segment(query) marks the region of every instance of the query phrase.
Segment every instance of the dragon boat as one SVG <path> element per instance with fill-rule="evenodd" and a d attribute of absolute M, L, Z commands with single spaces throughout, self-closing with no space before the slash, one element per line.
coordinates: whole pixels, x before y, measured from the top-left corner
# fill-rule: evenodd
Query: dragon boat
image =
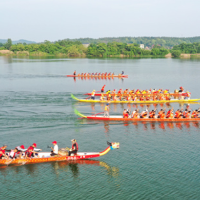
<path fill-rule="evenodd" d="M 104 115 L 98 115 L 98 114 L 86 116 L 81 113 L 75 109 L 74 110 L 75 114 L 79 116 L 83 119 L 96 120 L 115 121 L 136 121 L 157 122 L 181 122 L 196 121 L 200 121 L 200 118 L 192 118 L 186 119 L 188 118 L 183 118 L 175 119 L 177 118 L 172 119 L 164 118 L 166 119 L 155 118 L 157 119 L 151 118 L 123 118 L 123 116 L 121 115 L 111 115 L 108 117 L 104 117 Z"/>
<path fill-rule="evenodd" d="M 95 75 L 65 75 L 68 77 L 96 77 L 111 78 L 128 78 L 128 75 L 111 75 L 107 76 Z"/>
<path fill-rule="evenodd" d="M 179 99 L 181 100 L 177 99 L 164 100 L 160 100 L 152 101 L 154 100 L 144 101 L 126 101 L 124 100 L 120 101 L 104 100 L 100 100 L 84 99 L 80 99 L 76 98 L 72 93 L 71 96 L 74 100 L 81 102 L 90 103 L 114 103 L 112 104 L 120 103 L 124 103 L 128 104 L 126 103 L 141 104 L 152 104 L 169 103 L 185 103 L 196 102 L 200 100 L 200 99 Z"/>
<path fill-rule="evenodd" d="M 179 93 L 181 94 L 177 93 L 164 93 L 166 94 L 161 93 L 158 93 L 154 94 L 131 94 L 131 96 L 143 97 L 147 97 L 147 96 L 149 97 L 160 96 L 161 94 L 165 96 L 182 97 L 180 96 L 188 97 L 188 93 Z M 116 94 L 118 93 L 114 94 L 110 93 L 111 96 L 115 96 L 115 95 L 119 97 L 126 97 L 130 95 L 128 94 Z M 95 93 L 95 96 L 101 96 L 103 94 L 104 96 L 108 96 L 110 94 L 104 93 Z M 83 94 L 86 95 L 91 96 L 92 93 L 87 93 Z M 190 92 L 189 94 L 191 94 Z"/>
<path fill-rule="evenodd" d="M 18 159 L 1 159 L 0 161 L 0 165 L 22 165 L 27 164 L 42 163 L 60 161 L 68 161 L 85 159 L 89 159 L 98 157 L 103 156 L 109 152 L 109 151 L 114 149 L 118 149 L 120 144 L 115 142 L 113 143 L 106 142 L 109 145 L 104 151 L 100 152 L 79 152 L 75 155 L 71 156 L 66 156 L 60 155 L 52 157 L 50 156 L 51 152 L 39 152 L 37 158 L 32 158 Z"/>

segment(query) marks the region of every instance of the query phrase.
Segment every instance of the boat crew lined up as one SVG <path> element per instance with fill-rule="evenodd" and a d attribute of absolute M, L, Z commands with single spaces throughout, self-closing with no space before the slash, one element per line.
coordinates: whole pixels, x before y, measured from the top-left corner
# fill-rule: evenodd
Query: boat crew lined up
<path fill-rule="evenodd" d="M 36 149 L 37 145 L 38 144 L 34 143 L 33 144 L 26 149 L 25 149 L 24 145 L 18 146 L 13 149 L 9 150 L 5 148 L 7 148 L 7 145 L 2 145 L 4 146 L 0 147 L 0 159 L 24 159 L 39 158 L 39 151 L 42 151 L 42 149 Z M 70 149 L 68 148 L 65 148 L 69 150 L 67 157 L 68 156 L 75 155 L 77 155 L 78 149 L 78 144 L 75 139 L 74 139 L 70 141 L 72 141 L 72 146 Z M 59 153 L 59 151 L 57 141 L 53 141 L 52 143 L 54 147 L 51 147 L 52 150 L 50 154 L 49 153 L 49 157 L 56 156 L 60 156 Z"/>
<path fill-rule="evenodd" d="M 166 90 L 161 89 L 157 90 L 155 89 L 151 90 L 138 90 L 140 89 L 134 90 L 129 90 L 127 89 L 123 91 L 121 88 L 119 91 L 116 91 L 115 89 L 111 91 L 111 90 L 106 91 L 106 93 L 103 93 L 104 91 L 105 86 L 103 86 L 101 90 L 102 94 L 101 92 L 100 100 L 102 101 L 106 100 L 111 101 L 109 100 L 116 101 L 152 101 L 167 100 L 171 100 L 172 97 L 182 99 L 190 99 L 190 92 L 188 91 L 184 93 L 184 90 L 181 86 L 179 91 L 177 90 L 174 91 L 174 93 L 169 93 L 169 90 L 166 89 Z M 91 94 L 91 99 L 95 99 L 92 96 Z"/>
<path fill-rule="evenodd" d="M 161 109 L 158 113 L 157 115 L 156 113 L 156 109 L 155 109 L 151 111 L 145 110 L 140 113 L 138 109 L 135 110 L 131 113 L 128 109 L 124 109 L 123 114 L 123 118 L 144 118 L 161 119 L 179 119 L 184 118 L 188 119 L 193 118 L 200 118 L 200 108 L 193 111 L 187 109 L 186 108 L 184 112 L 183 109 L 179 109 L 174 113 L 173 107 L 172 109 L 168 110 L 168 112 L 165 112 L 165 109 Z"/>
<path fill-rule="evenodd" d="M 88 75 L 88 77 L 92 76 L 101 77 L 114 76 L 115 75 L 113 71 L 113 73 L 109 72 L 110 73 L 107 72 L 103 73 L 105 72 L 101 73 L 98 72 L 94 73 L 95 72 L 91 73 L 87 72 L 88 73 L 80 73 L 76 74 L 76 69 L 73 74 L 74 76 L 78 75 L 76 76 L 83 76 L 87 77 Z M 124 71 L 121 71 L 123 72 L 117 75 L 117 76 L 121 76 L 124 75 Z"/>

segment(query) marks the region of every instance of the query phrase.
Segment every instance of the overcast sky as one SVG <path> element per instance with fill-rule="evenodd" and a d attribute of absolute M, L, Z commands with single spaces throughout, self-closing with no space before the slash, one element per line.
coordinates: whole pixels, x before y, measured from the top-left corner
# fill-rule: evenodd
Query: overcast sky
<path fill-rule="evenodd" d="M 95 38 L 104 37 L 116 37 L 129 36 L 133 37 L 142 36 L 162 36 L 185 37 L 200 36 L 200 0 L 191 0 L 189 1 L 181 0 L 113 0 L 0 0 L 0 39 L 4 39 L 11 38 L 12 40 L 25 39 L 40 42 L 46 40 L 55 41 L 61 39 L 87 37 Z"/>

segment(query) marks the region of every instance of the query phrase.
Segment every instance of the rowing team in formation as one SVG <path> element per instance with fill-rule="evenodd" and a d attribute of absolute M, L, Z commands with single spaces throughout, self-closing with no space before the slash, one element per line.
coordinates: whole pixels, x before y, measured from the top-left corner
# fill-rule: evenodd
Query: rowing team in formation
<path fill-rule="evenodd" d="M 108 76 L 114 76 L 115 75 L 113 71 L 113 73 L 109 72 L 111 73 L 104 72 L 106 73 L 97 73 L 99 72 L 93 73 L 82 73 L 76 74 L 76 71 L 74 71 L 73 75 L 76 76 L 76 75 L 79 76 L 103 76 L 101 77 Z M 120 76 L 124 75 L 124 71 L 123 70 L 121 74 L 118 74 L 118 76 Z"/>
<path fill-rule="evenodd" d="M 164 110 L 162 109 L 159 111 L 157 115 L 156 114 L 156 109 L 149 112 L 148 110 L 142 111 L 140 114 L 138 109 L 133 111 L 132 114 L 128 109 L 124 109 L 123 114 L 123 118 L 136 118 L 134 119 L 141 118 L 148 118 L 159 119 L 157 118 L 164 119 L 175 119 L 188 118 L 186 119 L 195 118 L 200 118 L 200 108 L 195 110 L 192 113 L 191 110 L 185 109 L 185 111 L 179 109 L 174 113 L 173 109 L 172 107 L 165 115 L 165 108 Z"/>
<path fill-rule="evenodd" d="M 39 157 L 37 152 L 41 151 L 43 149 L 36 149 L 37 145 L 38 144 L 34 143 L 33 144 L 26 149 L 25 149 L 24 145 L 18 146 L 11 150 L 6 150 L 7 146 L 6 144 L 1 147 L 0 148 L 0 159 L 26 159 L 26 158 L 30 159 L 35 157 L 35 158 Z M 77 154 L 78 150 L 78 144 L 75 139 L 72 139 L 72 146 L 70 150 L 69 151 L 68 156 L 75 155 Z M 52 149 L 50 156 L 58 156 L 59 154 L 58 146 L 57 141 L 53 141 L 52 144 L 55 146 L 50 148 Z"/>
<path fill-rule="evenodd" d="M 111 92 L 110 90 L 106 92 L 106 96 L 103 92 L 104 92 L 104 88 L 105 86 L 102 87 L 101 92 L 100 101 L 108 100 L 109 102 L 110 100 L 117 101 L 147 101 L 154 100 L 152 101 L 163 100 L 170 100 L 172 95 L 169 92 L 169 90 L 161 90 L 163 89 L 155 90 L 156 89 L 152 90 L 130 90 L 130 91 L 127 89 L 123 91 L 121 89 L 117 92 L 115 89 Z M 190 99 L 190 93 L 191 92 L 187 91 L 184 96 L 180 96 L 181 99 L 185 98 L 186 99 Z M 95 100 L 95 90 L 93 90 L 91 94 L 91 99 Z M 180 90 L 176 93 L 178 94 L 183 93 L 184 90 Z M 182 88 L 181 86 L 180 88 Z"/>

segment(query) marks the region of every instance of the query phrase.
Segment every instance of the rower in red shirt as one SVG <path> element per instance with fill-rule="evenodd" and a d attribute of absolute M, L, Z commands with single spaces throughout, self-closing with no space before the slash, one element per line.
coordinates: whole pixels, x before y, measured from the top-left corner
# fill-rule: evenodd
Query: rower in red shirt
<path fill-rule="evenodd" d="M 26 157 L 34 157 L 38 154 L 33 150 L 37 150 L 35 149 L 37 146 L 37 144 L 36 143 L 33 143 L 33 145 L 29 146 L 25 153 Z M 41 151 L 43 149 L 36 149 Z"/>
<path fill-rule="evenodd" d="M 5 153 L 5 151 L 7 147 L 7 145 L 3 145 L 0 149 L 0 159 L 2 159 L 4 157 L 8 159 L 8 157 Z"/>
<path fill-rule="evenodd" d="M 129 116 L 129 114 L 127 110 L 125 109 L 124 108 L 123 114 L 123 118 L 128 118 Z"/>

